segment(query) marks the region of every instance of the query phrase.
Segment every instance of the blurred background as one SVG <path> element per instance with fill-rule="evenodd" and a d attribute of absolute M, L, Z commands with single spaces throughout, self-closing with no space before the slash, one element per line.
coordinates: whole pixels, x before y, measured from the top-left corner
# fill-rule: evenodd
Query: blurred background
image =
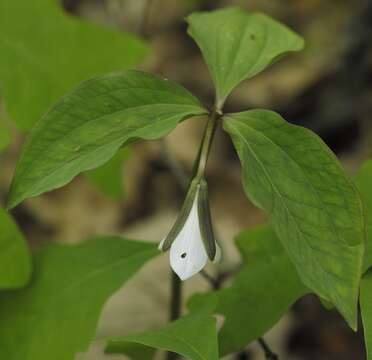
<path fill-rule="evenodd" d="M 97 41 L 83 37 L 75 47 L 68 47 L 77 40 L 74 30 L 63 32 L 62 20 L 57 46 L 68 63 L 54 61 L 52 69 L 38 78 L 28 77 L 20 59 L 12 57 L 0 42 L 0 188 L 0 198 L 3 205 L 24 138 L 38 117 L 59 97 L 79 81 L 98 74 L 116 70 L 133 67 L 156 73 L 178 82 L 196 94 L 207 105 L 213 104 L 214 92 L 211 80 L 197 47 L 187 35 L 184 17 L 194 11 L 210 10 L 233 5 L 249 10 L 264 12 L 288 25 L 305 38 L 307 47 L 302 53 L 291 55 L 275 64 L 266 71 L 238 87 L 226 103 L 226 112 L 261 107 L 275 110 L 290 122 L 307 127 L 318 133 L 340 158 L 348 173 L 353 176 L 363 161 L 372 155 L 372 0 L 350 0 L 327 1 L 315 0 L 76 0 L 38 0 L 29 2 L 43 4 L 45 10 L 38 9 L 32 23 L 28 23 L 28 5 L 18 7 L 10 0 L 0 0 L 0 33 L 6 31 L 6 18 L 18 13 L 21 20 L 16 26 L 20 33 L 27 30 L 30 47 L 42 50 L 54 41 L 53 17 L 62 17 L 62 10 L 72 19 L 70 24 L 94 25 Z M 11 212 L 32 246 L 50 242 L 75 243 L 95 234 L 122 234 L 131 238 L 158 241 L 167 234 L 176 217 L 184 196 L 181 173 L 190 174 L 205 122 L 204 118 L 195 118 L 183 123 L 162 142 L 143 142 L 121 152 L 104 167 L 80 176 L 63 188 L 27 201 Z M 363 334 L 352 332 L 336 312 L 325 310 L 315 296 L 307 296 L 295 303 L 292 309 L 265 337 L 282 359 L 365 360 Z M 88 353 L 79 355 L 79 359 L 92 360 L 107 358 L 101 352 L 101 340 L 108 336 L 158 327 L 167 322 L 169 295 L 169 262 L 166 254 L 148 264 L 106 304 L 97 331 L 97 338 Z M 239 162 L 228 136 L 219 130 L 215 139 L 208 168 L 208 178 L 213 219 L 226 253 L 221 267 L 227 271 L 239 263 L 239 257 L 231 241 L 239 231 L 265 222 L 267 217 L 246 200 L 241 184 Z M 99 41 L 105 41 L 98 34 L 102 27 L 109 28 L 119 45 L 120 53 L 102 57 Z M 250 344 L 245 352 L 228 357 L 232 359 L 264 359 L 263 353 L 256 344 Z M 196 276 L 185 284 L 185 295 L 208 289 L 208 285 L 202 277 Z M 55 86 L 51 78 L 69 78 L 61 87 Z M 96 56 L 102 66 L 94 67 Z"/>

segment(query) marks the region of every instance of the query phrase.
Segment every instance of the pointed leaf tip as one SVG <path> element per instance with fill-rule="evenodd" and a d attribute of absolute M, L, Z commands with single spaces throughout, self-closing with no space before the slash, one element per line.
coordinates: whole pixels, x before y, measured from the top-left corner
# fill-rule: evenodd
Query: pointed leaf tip
<path fill-rule="evenodd" d="M 8 207 L 12 208 L 24 200 L 61 187 L 69 182 L 79 173 L 96 168 L 108 162 L 121 147 L 139 139 L 154 140 L 163 137 L 176 127 L 178 123 L 190 117 L 207 113 L 199 101 L 188 91 L 176 83 L 145 72 L 132 70 L 102 76 L 83 82 L 64 97 L 36 124 L 25 144 L 13 178 L 8 200 Z M 44 156 L 47 150 L 49 156 Z"/>
<path fill-rule="evenodd" d="M 365 226 L 360 197 L 353 184 L 347 177 L 336 157 L 318 136 L 307 129 L 288 123 L 279 115 L 271 111 L 263 110 L 253 110 L 245 112 L 225 115 L 224 128 L 231 136 L 240 158 L 243 168 L 243 182 L 246 193 L 253 203 L 265 210 L 271 215 L 274 228 L 304 283 L 321 297 L 333 303 L 354 330 L 357 326 L 357 308 L 364 249 Z"/>
<path fill-rule="evenodd" d="M 110 340 L 106 349 L 106 352 L 122 354 L 127 354 L 128 343 L 135 343 L 154 348 L 174 352 L 190 360 L 216 360 L 219 358 L 218 353 L 218 349 L 216 323 L 216 319 L 211 315 L 199 314 L 188 315 L 168 324 L 162 329 L 136 334 L 132 334 L 119 338 L 115 338 Z"/>
<path fill-rule="evenodd" d="M 250 78 L 263 70 L 277 59 L 286 53 L 301 50 L 304 45 L 304 40 L 298 35 L 287 27 L 265 15 L 258 13 L 248 13 L 236 8 L 226 8 L 210 12 L 201 12 L 190 15 L 187 19 L 189 25 L 188 32 L 198 45 L 202 52 L 216 88 L 217 105 L 220 109 L 224 102 L 233 89 L 242 81 Z"/>

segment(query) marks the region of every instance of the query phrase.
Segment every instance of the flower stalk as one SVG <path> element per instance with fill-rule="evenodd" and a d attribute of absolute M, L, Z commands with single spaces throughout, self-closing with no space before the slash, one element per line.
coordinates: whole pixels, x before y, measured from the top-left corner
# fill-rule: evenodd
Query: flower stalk
<path fill-rule="evenodd" d="M 209 156 L 210 151 L 214 136 L 218 124 L 219 116 L 216 111 L 212 111 L 207 123 L 204 133 L 203 138 L 197 159 L 196 163 L 197 165 L 197 170 L 194 178 L 200 178 L 204 177 L 207 163 Z"/>

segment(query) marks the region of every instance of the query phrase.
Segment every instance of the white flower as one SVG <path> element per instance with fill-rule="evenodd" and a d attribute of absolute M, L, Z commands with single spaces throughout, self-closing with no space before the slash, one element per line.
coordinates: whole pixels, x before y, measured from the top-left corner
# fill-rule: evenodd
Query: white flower
<path fill-rule="evenodd" d="M 196 274 L 206 265 L 208 258 L 214 261 L 219 260 L 220 254 L 220 250 L 214 239 L 210 215 L 207 193 L 207 185 L 205 179 L 200 179 L 192 182 L 183 207 L 177 220 L 168 236 L 160 243 L 159 248 L 164 251 L 170 249 L 170 264 L 175 273 L 179 276 L 181 280 L 185 280 Z"/>

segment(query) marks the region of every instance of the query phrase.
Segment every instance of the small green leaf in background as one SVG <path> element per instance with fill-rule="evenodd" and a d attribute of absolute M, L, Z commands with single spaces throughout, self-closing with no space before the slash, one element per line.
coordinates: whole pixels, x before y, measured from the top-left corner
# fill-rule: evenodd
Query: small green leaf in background
<path fill-rule="evenodd" d="M 364 241 L 365 233 L 361 202 L 359 195 L 354 186 L 346 176 L 336 157 L 317 135 L 302 127 L 291 125 L 274 112 L 263 110 L 253 110 L 225 116 L 224 128 L 232 137 L 243 167 L 243 182 L 246 193 L 255 205 L 271 214 L 274 228 L 304 283 L 321 297 L 333 303 L 340 311 L 353 329 L 357 327 L 357 306 L 364 249 Z"/>
<path fill-rule="evenodd" d="M 31 1 L 17 0 L 0 0 L 0 86 L 7 111 L 10 117 L 21 130 L 29 129 L 41 116 L 49 106 L 73 86 L 88 78 L 117 70 L 124 70 L 135 66 L 143 60 L 147 52 L 145 44 L 133 35 L 123 33 L 78 19 L 67 14 L 62 10 L 60 1 L 52 0 L 35 0 Z"/>
<path fill-rule="evenodd" d="M 148 346 L 153 348 L 165 350 L 177 353 L 191 360 L 218 360 L 218 350 L 216 324 L 215 318 L 209 315 L 193 315 L 193 314 L 181 318 L 167 325 L 162 329 L 155 331 L 149 331 L 142 333 L 124 336 L 110 340 L 108 345 L 106 351 L 110 353 L 125 353 L 126 345 L 132 342 Z"/>
<path fill-rule="evenodd" d="M 366 354 L 368 360 L 372 360 L 372 270 L 369 270 L 363 277 L 361 284 L 360 300 L 362 320 L 363 324 L 364 331 L 364 335 L 366 346 Z"/>
<path fill-rule="evenodd" d="M 13 207 L 23 200 L 64 185 L 81 172 L 93 169 L 106 163 L 124 145 L 140 139 L 151 140 L 157 139 L 165 135 L 175 128 L 179 122 L 189 117 L 207 113 L 198 100 L 184 88 L 174 82 L 146 73 L 132 70 L 108 75 L 90 80 L 83 83 L 63 98 L 44 116 L 32 130 L 16 169 L 9 196 L 8 206 Z"/>
<path fill-rule="evenodd" d="M 122 177 L 123 163 L 128 159 L 130 152 L 129 148 L 123 148 L 118 151 L 107 163 L 100 167 L 89 171 L 85 173 L 90 181 L 91 180 L 102 193 L 109 197 L 113 199 L 120 199 L 124 196 L 123 181 Z"/>
<path fill-rule="evenodd" d="M 199 313 L 210 312 L 223 315 L 225 319 L 223 326 L 219 333 L 219 340 L 220 352 L 222 356 L 243 349 L 251 342 L 261 336 L 276 324 L 295 301 L 310 291 L 301 282 L 294 267 L 288 257 L 271 227 L 266 226 L 259 228 L 245 231 L 237 237 L 237 245 L 243 257 L 244 266 L 234 279 L 232 286 L 215 292 L 204 294 L 198 294 L 192 297 L 188 305 L 191 311 Z"/>
<path fill-rule="evenodd" d="M 359 171 L 355 179 L 357 187 L 362 197 L 365 212 L 366 228 L 367 237 L 366 238 L 366 244 L 364 260 L 364 265 L 363 270 L 365 271 L 372 266 L 372 160 L 370 160 L 365 162 Z"/>
<path fill-rule="evenodd" d="M 304 45 L 303 39 L 288 28 L 267 16 L 259 13 L 247 13 L 237 8 L 225 8 L 225 9 L 209 12 L 194 13 L 187 18 L 189 25 L 188 32 L 200 47 L 215 85 L 217 105 L 220 108 L 232 90 L 242 81 L 252 77 L 263 70 L 281 56 L 288 52 L 301 50 Z"/>
<path fill-rule="evenodd" d="M 153 244 L 113 237 L 103 237 L 90 240 L 78 245 L 68 245 L 52 244 L 37 252 L 34 259 L 34 273 L 30 283 L 24 290 L 0 292 L 0 358 L 16 360 L 73 360 L 76 353 L 85 351 L 94 336 L 96 327 L 102 307 L 108 298 L 117 290 L 149 260 L 159 253 L 157 249 Z"/>
<path fill-rule="evenodd" d="M 0 111 L 0 151 L 4 150 L 10 143 L 11 139 L 10 132 L 4 121 L 3 115 Z"/>
<path fill-rule="evenodd" d="M 29 251 L 24 237 L 11 217 L 4 209 L 0 208 L 0 289 L 9 289 L 18 288 L 26 285 L 29 280 L 31 272 L 31 261 Z"/>

